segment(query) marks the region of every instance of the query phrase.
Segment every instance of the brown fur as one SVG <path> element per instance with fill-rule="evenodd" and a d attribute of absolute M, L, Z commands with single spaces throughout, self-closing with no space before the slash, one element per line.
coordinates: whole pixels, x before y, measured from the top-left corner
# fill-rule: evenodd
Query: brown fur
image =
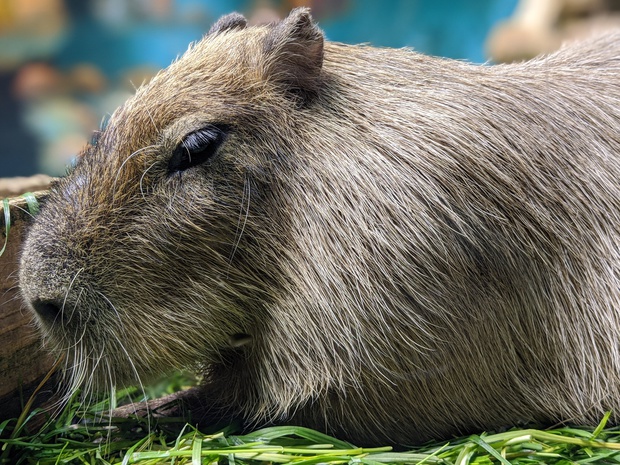
<path fill-rule="evenodd" d="M 468 432 L 525 423 L 596 422 L 606 409 L 620 409 L 620 35 L 611 35 L 523 64 L 486 67 L 424 56 L 413 52 L 325 42 L 306 10 L 297 10 L 276 26 L 247 28 L 239 15 L 223 18 L 206 37 L 117 110 L 96 144 L 86 150 L 73 171 L 53 188 L 25 243 L 20 277 L 23 296 L 39 311 L 42 330 L 57 351 L 66 352 L 73 385 L 102 386 L 138 381 L 172 368 L 203 362 L 206 375 L 205 391 L 214 404 L 251 422 L 300 423 L 364 444 L 395 443 L 403 445 Z M 183 172 L 169 173 L 170 156 L 189 133 L 214 122 L 231 128 L 214 157 Z"/>

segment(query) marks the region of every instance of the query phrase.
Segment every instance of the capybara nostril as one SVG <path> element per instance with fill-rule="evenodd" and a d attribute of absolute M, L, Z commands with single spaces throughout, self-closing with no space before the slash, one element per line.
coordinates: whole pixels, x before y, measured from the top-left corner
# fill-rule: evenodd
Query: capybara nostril
<path fill-rule="evenodd" d="M 31 304 L 36 313 L 45 323 L 50 325 L 57 324 L 62 320 L 62 304 L 56 301 L 50 300 L 46 300 L 36 299 L 31 302 Z"/>

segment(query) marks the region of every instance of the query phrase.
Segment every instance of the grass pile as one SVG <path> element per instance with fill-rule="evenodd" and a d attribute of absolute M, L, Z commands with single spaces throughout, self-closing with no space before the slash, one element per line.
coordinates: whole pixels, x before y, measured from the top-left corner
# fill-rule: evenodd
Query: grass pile
<path fill-rule="evenodd" d="M 287 426 L 266 428 L 247 434 L 237 434 L 233 426 L 213 434 L 204 433 L 178 418 L 150 420 L 142 418 L 109 419 L 105 415 L 118 399 L 103 401 L 85 408 L 76 397 L 61 414 L 35 431 L 29 430 L 29 423 L 43 412 L 35 410 L 28 412 L 28 405 L 21 418 L 0 422 L 0 464 L 106 464 L 140 464 L 144 465 L 167 464 L 267 465 L 280 464 L 310 465 L 351 464 L 379 465 L 394 464 L 504 465 L 559 464 L 620 464 L 620 427 L 606 427 L 608 414 L 596 428 L 562 427 L 548 430 L 516 429 L 495 434 L 481 434 L 420 446 L 405 452 L 395 452 L 389 447 L 361 448 L 346 442 L 306 428 Z M 125 390 L 119 397 L 136 395 L 137 390 Z"/>

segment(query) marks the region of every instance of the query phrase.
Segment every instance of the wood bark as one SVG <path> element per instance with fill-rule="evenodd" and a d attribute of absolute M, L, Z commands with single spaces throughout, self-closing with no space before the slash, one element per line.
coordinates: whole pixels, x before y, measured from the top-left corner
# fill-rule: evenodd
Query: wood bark
<path fill-rule="evenodd" d="M 45 352 L 33 321 L 33 316 L 21 300 L 18 287 L 18 268 L 21 245 L 32 218 L 26 201 L 22 196 L 9 199 L 10 222 L 7 234 L 4 206 L 5 202 L 0 196 L 0 250 L 5 246 L 4 251 L 0 257 L 0 421 L 18 416 L 23 406 L 39 383 L 52 367 L 53 361 Z M 29 190 L 32 186 L 41 187 L 29 178 L 12 180 L 0 179 L 0 187 L 10 186 L 4 192 L 14 194 L 20 185 Z M 52 393 L 46 390 L 39 395 L 39 404 Z M 46 192 L 38 192 L 34 195 L 40 200 L 44 198 Z"/>

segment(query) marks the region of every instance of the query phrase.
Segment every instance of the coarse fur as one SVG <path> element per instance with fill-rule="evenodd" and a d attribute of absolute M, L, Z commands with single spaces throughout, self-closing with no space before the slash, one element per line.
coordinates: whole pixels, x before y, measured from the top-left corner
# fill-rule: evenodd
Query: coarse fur
<path fill-rule="evenodd" d="M 205 398 L 223 414 L 238 415 L 250 424 L 294 423 L 316 428 L 360 444 L 408 444 L 519 424 L 596 423 L 607 409 L 620 411 L 620 40 L 618 33 L 568 47 L 550 56 L 515 65 L 479 66 L 410 52 L 327 42 L 305 9 L 297 9 L 276 26 L 248 27 L 240 15 L 225 17 L 207 35 L 115 112 L 96 142 L 84 151 L 73 170 L 53 187 L 24 244 L 20 274 L 21 288 L 52 348 L 67 356 L 71 390 L 81 384 L 102 387 L 143 380 L 172 368 L 202 363 L 205 373 Z M 215 124 L 228 129 L 214 156 L 186 169 L 173 169 L 172 156 L 192 132 Z"/>

